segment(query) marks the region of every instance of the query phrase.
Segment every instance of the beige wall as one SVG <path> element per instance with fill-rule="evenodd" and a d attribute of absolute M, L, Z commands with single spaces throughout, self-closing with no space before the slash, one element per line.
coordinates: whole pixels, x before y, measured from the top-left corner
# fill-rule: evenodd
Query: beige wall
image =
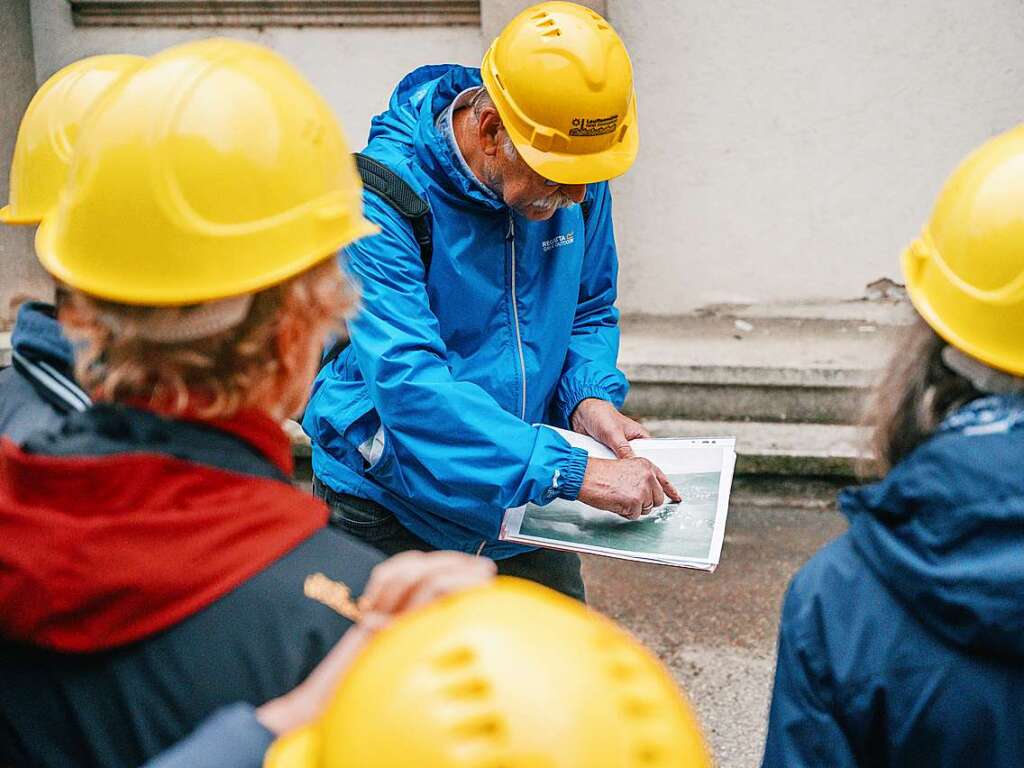
<path fill-rule="evenodd" d="M 606 0 L 607 13 L 632 50 L 640 97 L 642 148 L 635 170 L 614 184 L 621 261 L 621 304 L 624 310 L 671 313 L 710 303 L 858 297 L 871 279 L 895 275 L 898 251 L 921 225 L 942 179 L 969 148 L 1024 117 L 1024 9 L 1019 0 L 779 0 L 773 3 L 723 0 Z M 325 94 L 347 126 L 354 145 L 361 145 L 371 115 L 382 109 L 394 83 L 416 64 L 448 61 L 475 65 L 491 32 L 471 28 L 270 30 L 229 33 L 271 44 L 295 62 Z M 73 28 L 66 0 L 31 0 L 37 78 L 43 79 L 65 63 L 88 54 L 115 51 L 151 53 L 179 40 L 211 34 L 207 31 Z M 520 0 L 484 0 L 483 27 L 491 31 L 523 4 Z"/>
<path fill-rule="evenodd" d="M 942 180 L 969 148 L 1024 118 L 1024 7 L 1019 0 L 780 0 L 765 3 L 742 0 L 608 0 L 609 17 L 630 46 L 639 88 L 641 120 L 641 155 L 633 171 L 616 184 L 624 309 L 669 313 L 705 303 L 859 296 L 865 284 L 882 275 L 896 276 L 898 252 L 922 224 Z"/>
<path fill-rule="evenodd" d="M 32 20 L 37 78 L 42 81 L 62 66 L 81 57 L 98 53 L 123 52 L 148 55 L 181 41 L 219 34 L 257 41 L 275 48 L 296 65 L 324 95 L 342 120 L 351 143 L 357 148 L 363 146 L 371 116 L 385 109 L 392 89 L 405 74 L 419 65 L 446 62 L 477 65 L 481 54 L 481 34 L 479 29 L 469 27 L 380 29 L 366 28 L 312 28 L 306 29 L 268 28 L 264 31 L 237 29 L 161 29 L 73 27 L 67 0 L 31 0 Z"/>
<path fill-rule="evenodd" d="M 35 82 L 28 0 L 0 0 L 0 58 L 3 68 L 0 102 L 0 206 L 8 202 L 8 183 L 11 157 L 21 117 L 35 89 Z M 51 284 L 34 259 L 31 246 L 33 229 L 28 227 L 10 227 L 0 225 L 0 329 L 6 325 L 11 298 L 19 294 L 29 294 L 39 297 L 48 297 L 52 292 Z"/>

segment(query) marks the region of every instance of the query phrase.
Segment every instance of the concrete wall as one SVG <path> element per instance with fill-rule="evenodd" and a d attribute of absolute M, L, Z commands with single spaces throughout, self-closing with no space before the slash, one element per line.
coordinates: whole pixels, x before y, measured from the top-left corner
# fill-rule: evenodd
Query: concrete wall
<path fill-rule="evenodd" d="M 256 41 L 275 48 L 299 68 L 324 95 L 342 120 L 351 143 L 357 149 L 363 146 L 371 117 L 385 108 L 392 89 L 405 74 L 421 64 L 445 62 L 478 65 L 481 53 L 481 34 L 479 29 L 469 27 L 377 29 L 371 28 L 267 28 L 263 31 L 240 29 L 166 29 L 74 27 L 67 0 L 31 0 L 32 20 L 37 78 L 41 82 L 62 66 L 81 57 L 100 53 L 121 52 L 149 55 L 178 42 L 210 36 L 215 34 Z"/>
<path fill-rule="evenodd" d="M 35 89 L 32 43 L 28 0 L 3 0 L 0 4 L 0 60 L 3 64 L 2 93 L 0 100 L 0 206 L 7 203 L 10 163 L 20 119 Z M 31 248 L 33 228 L 0 226 L 0 329 L 7 323 L 10 300 L 18 294 L 29 294 L 46 298 L 52 291 L 49 280 L 38 266 Z"/>
<path fill-rule="evenodd" d="M 764 4 L 744 0 L 608 0 L 610 18 L 630 46 L 639 88 L 642 146 L 634 171 L 615 184 L 624 309 L 667 313 L 711 302 L 859 296 L 865 283 L 881 275 L 896 276 L 898 253 L 924 222 L 942 180 L 970 148 L 1024 118 L 1024 7 L 1019 0 L 784 0 Z"/>
<path fill-rule="evenodd" d="M 924 221 L 942 179 L 971 147 L 1024 117 L 1024 8 L 1019 0 L 779 0 L 774 3 L 722 0 L 605 0 L 608 15 L 631 48 L 640 95 L 642 150 L 634 171 L 614 183 L 621 270 L 621 306 L 627 311 L 671 313 L 710 303 L 858 297 L 866 283 L 882 275 L 897 277 L 897 253 Z M 272 45 L 294 61 L 329 98 L 358 147 L 371 115 L 383 108 L 392 85 L 408 70 L 421 63 L 450 61 L 475 65 L 490 35 L 471 28 L 270 30 L 228 32 Z M 210 31 L 73 28 L 66 0 L 31 0 L 37 77 L 42 80 L 63 64 L 88 54 L 115 51 L 151 53 L 184 38 L 208 35 Z M 483 0 L 483 27 L 500 28 L 499 16 L 519 10 L 520 0 Z"/>

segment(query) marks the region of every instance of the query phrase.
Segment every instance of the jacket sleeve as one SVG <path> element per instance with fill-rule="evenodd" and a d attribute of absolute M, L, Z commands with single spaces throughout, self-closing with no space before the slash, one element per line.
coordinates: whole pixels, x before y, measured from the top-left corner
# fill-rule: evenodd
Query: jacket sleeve
<path fill-rule="evenodd" d="M 187 737 L 146 763 L 142 768 L 260 768 L 263 764 L 265 754 L 275 737 L 257 720 L 255 710 L 251 705 L 239 703 L 217 710 Z"/>
<path fill-rule="evenodd" d="M 453 492 L 476 499 L 492 507 L 511 508 L 530 502 L 546 503 L 556 498 L 574 499 L 580 491 L 588 454 L 571 446 L 553 430 L 529 424 L 507 412 L 481 386 L 453 377 L 435 314 L 430 309 L 420 253 L 408 222 L 373 195 L 365 196 L 368 216 L 381 226 L 382 234 L 358 242 L 347 248 L 348 267 L 362 285 L 362 307 L 351 325 L 351 345 L 384 432 L 383 456 L 376 463 L 387 463 L 384 471 L 370 470 L 375 480 L 402 497 L 430 509 L 446 510 Z"/>
<path fill-rule="evenodd" d="M 762 768 L 817 768 L 824 765 L 833 768 L 856 768 L 857 763 L 848 739 L 835 716 L 825 668 L 826 651 L 819 643 L 809 642 L 804 635 L 812 628 L 798 592 L 791 586 L 786 596 L 781 617 L 776 671 Z"/>
<path fill-rule="evenodd" d="M 579 297 L 568 352 L 555 398 L 554 415 L 559 426 L 568 426 L 573 411 L 584 398 L 596 398 L 608 401 L 621 409 L 628 390 L 628 381 L 616 365 L 619 347 L 619 313 L 616 307 L 618 261 L 613 229 L 610 193 L 607 182 L 591 187 L 588 193 L 593 195 L 588 217 L 584 223 L 585 247 Z"/>

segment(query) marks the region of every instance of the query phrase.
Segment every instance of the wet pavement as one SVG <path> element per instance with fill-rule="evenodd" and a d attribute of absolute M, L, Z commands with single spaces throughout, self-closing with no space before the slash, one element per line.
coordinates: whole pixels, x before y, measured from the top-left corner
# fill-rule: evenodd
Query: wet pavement
<path fill-rule="evenodd" d="M 664 660 L 694 702 L 720 768 L 746 768 L 760 764 L 774 663 L 774 651 L 781 600 L 790 577 L 814 552 L 845 529 L 842 517 L 830 509 L 798 508 L 788 505 L 768 506 L 736 499 L 730 512 L 721 563 L 715 574 L 594 557 L 584 559 L 590 604 L 623 623 Z"/>

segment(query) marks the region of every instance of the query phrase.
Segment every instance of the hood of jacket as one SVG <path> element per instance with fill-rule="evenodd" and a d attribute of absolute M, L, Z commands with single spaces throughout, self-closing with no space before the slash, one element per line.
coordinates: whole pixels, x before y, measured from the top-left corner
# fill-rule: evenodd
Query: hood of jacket
<path fill-rule="evenodd" d="M 55 311 L 52 305 L 41 302 L 27 302 L 19 308 L 11 339 L 13 351 L 31 359 L 42 359 L 60 366 L 70 371 L 74 364 L 74 354 L 72 345 L 64 335 L 62 329 L 55 316 Z"/>
<path fill-rule="evenodd" d="M 186 422 L 123 406 L 100 405 L 68 417 L 59 433 L 35 435 L 20 448 L 7 440 L 0 441 L 0 605 L 0 635 L 18 642 L 70 652 L 90 652 L 123 645 L 167 628 L 208 605 L 312 535 L 327 523 L 324 504 L 290 486 L 290 443 L 278 425 L 262 414 L 249 413 L 219 422 Z"/>
<path fill-rule="evenodd" d="M 418 170 L 426 174 L 437 187 L 445 193 L 446 203 L 495 211 L 505 209 L 504 204 L 482 190 L 477 180 L 469 177 L 453 154 L 447 137 L 436 129 L 438 117 L 466 89 L 480 87 L 482 83 L 479 70 L 456 65 L 429 65 L 418 68 L 401 80 L 392 93 L 388 110 L 373 119 L 365 152 L 396 171 L 415 187 L 419 186 L 414 176 L 405 169 L 411 159 L 408 148 L 412 147 Z"/>
<path fill-rule="evenodd" d="M 899 464 L 879 483 L 843 492 L 839 505 L 849 519 L 854 545 L 879 579 L 916 618 L 932 632 L 955 646 L 1014 658 L 1024 655 L 1024 506 L 1024 428 L 991 434 L 945 433 L 931 439 Z"/>

